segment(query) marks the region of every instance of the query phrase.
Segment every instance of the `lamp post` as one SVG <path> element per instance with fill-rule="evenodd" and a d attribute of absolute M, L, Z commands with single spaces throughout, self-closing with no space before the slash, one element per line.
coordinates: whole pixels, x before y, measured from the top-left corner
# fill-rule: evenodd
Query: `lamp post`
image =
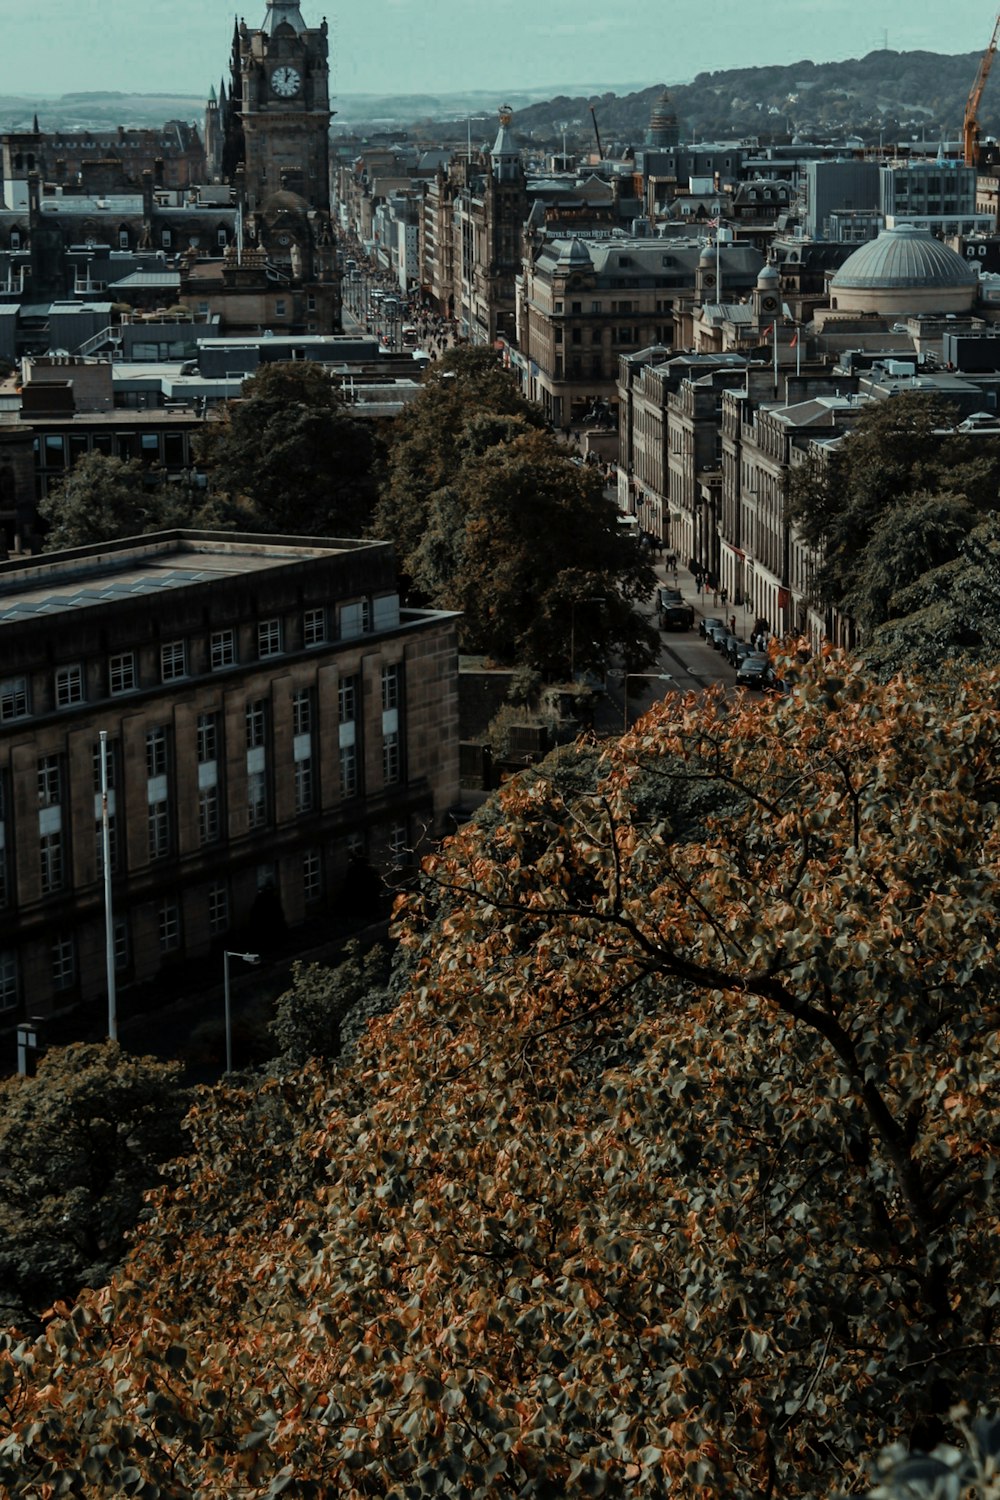
<path fill-rule="evenodd" d="M 102 729 L 99 733 L 100 754 L 101 842 L 104 901 L 106 978 L 108 998 L 108 1038 L 113 1041 L 117 1041 L 117 1007 L 111 859 L 108 742 L 107 731 Z"/>
<path fill-rule="evenodd" d="M 642 679 L 667 682 L 672 684 L 674 680 L 672 674 L 654 673 L 628 673 L 623 675 L 623 732 L 628 730 L 628 684 L 631 679 Z"/>
<path fill-rule="evenodd" d="M 571 615 L 570 660 L 570 680 L 575 682 L 575 612 L 578 605 L 583 604 L 601 604 L 607 602 L 603 596 L 588 596 L 586 597 L 572 600 L 570 605 Z"/>
<path fill-rule="evenodd" d="M 260 954 L 245 952 L 233 952 L 226 950 L 224 954 L 224 1003 L 226 1058 L 226 1073 L 232 1073 L 232 1039 L 229 960 L 234 957 L 248 964 L 257 965 L 260 961 Z"/>

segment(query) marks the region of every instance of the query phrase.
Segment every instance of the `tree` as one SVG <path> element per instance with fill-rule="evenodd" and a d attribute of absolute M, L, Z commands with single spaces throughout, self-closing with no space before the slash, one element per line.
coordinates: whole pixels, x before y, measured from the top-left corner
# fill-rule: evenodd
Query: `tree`
<path fill-rule="evenodd" d="M 503 370 L 491 349 L 459 348 L 448 351 L 426 378 L 419 399 L 409 404 L 395 425 L 388 452 L 387 479 L 378 502 L 376 525 L 377 534 L 393 539 L 403 560 L 417 550 L 426 530 L 431 497 L 452 484 L 468 459 L 482 454 L 516 433 L 545 430 L 541 410 L 522 399 L 510 375 Z"/>
<path fill-rule="evenodd" d="M 279 1050 L 280 1063 L 286 1067 L 300 1067 L 311 1059 L 334 1059 L 340 1056 L 343 1041 L 342 1027 L 349 1014 L 366 1003 L 378 1006 L 389 980 L 389 950 L 379 944 L 367 950 L 353 938 L 347 945 L 340 961 L 334 968 L 297 962 L 292 966 L 292 986 L 278 999 L 271 1031 Z"/>
<path fill-rule="evenodd" d="M 865 652 L 866 660 L 885 677 L 895 671 L 925 668 L 934 662 L 939 670 L 969 671 L 974 662 L 994 663 L 1000 655 L 1000 519 L 993 513 L 966 534 L 955 557 L 921 574 L 916 581 L 894 593 L 891 618 L 874 632 Z"/>
<path fill-rule="evenodd" d="M 220 420 L 206 423 L 200 434 L 199 457 L 209 470 L 211 488 L 247 506 L 254 526 L 261 530 L 316 536 L 358 536 L 369 526 L 377 492 L 378 445 L 373 426 L 353 415 L 324 369 L 311 361 L 266 363 L 245 384 L 242 400 L 228 403 Z"/>
<path fill-rule="evenodd" d="M 1000 952 L 997 669 L 960 682 L 872 681 L 862 664 L 830 656 L 807 667 L 781 702 L 668 699 L 602 755 L 577 752 L 505 787 L 490 810 L 425 864 L 423 887 L 399 908 L 396 928 L 412 959 L 408 991 L 339 1069 L 213 1096 L 190 1119 L 195 1155 L 175 1169 L 122 1272 L 30 1343 L 0 1343 L 0 1485 L 19 1495 L 74 1485 L 82 1497 L 155 1487 L 167 1493 L 529 1496 L 809 1497 L 863 1488 L 867 1454 L 948 1421 L 957 1396 L 976 1408 L 992 1396 L 997 1366 L 995 1163 L 1000 1159 L 996 976 Z"/>
<path fill-rule="evenodd" d="M 83 456 L 38 504 L 38 514 L 46 523 L 45 550 L 92 545 L 159 529 L 158 496 L 145 492 L 143 467 L 135 460 L 126 462 L 95 451 Z"/>
<path fill-rule="evenodd" d="M 35 1317 L 56 1298 L 71 1298 L 82 1284 L 101 1284 L 123 1255 L 128 1234 L 136 1225 L 144 1194 L 158 1184 L 160 1164 L 184 1150 L 181 1125 L 190 1097 L 180 1083 L 180 1065 L 132 1057 L 112 1042 L 51 1049 L 40 1058 L 35 1078 L 9 1078 L 0 1083 L 0 1277 L 5 1323 Z"/>
<path fill-rule="evenodd" d="M 965 539 L 983 517 L 962 494 L 944 493 L 914 495 L 886 510 L 876 524 L 856 570 L 854 585 L 844 601 L 848 612 L 867 636 L 897 613 L 897 595 L 937 567 L 957 556 Z"/>
<path fill-rule="evenodd" d="M 1000 451 L 996 443 L 958 432 L 954 407 L 938 397 L 914 393 L 869 405 L 831 458 L 820 466 L 805 465 L 793 475 L 789 507 L 807 541 L 822 555 L 815 582 L 816 599 L 843 609 L 856 603 L 869 612 L 875 625 L 886 602 L 880 588 L 873 595 L 870 580 L 879 565 L 867 552 L 874 543 L 875 554 L 885 553 L 886 527 L 901 523 L 914 534 L 914 544 L 902 543 L 890 563 L 916 566 L 928 556 L 933 564 L 954 555 L 954 522 L 985 513 L 995 501 L 1000 470 Z M 937 496 L 950 512 L 943 530 L 928 503 Z M 896 589 L 916 579 L 896 572 L 889 581 Z M 943 541 L 950 553 L 935 557 L 933 547 Z"/>
<path fill-rule="evenodd" d="M 968 1408 L 961 1407 L 954 1414 L 961 1445 L 941 1444 L 930 1453 L 918 1452 L 910 1454 L 900 1445 L 892 1446 L 879 1455 L 880 1483 L 867 1493 L 867 1500 L 1000 1500 L 1000 1419 L 981 1417 L 969 1420 Z"/>
<path fill-rule="evenodd" d="M 541 425 L 538 415 L 520 397 L 490 351 L 460 351 L 431 380 L 403 417 L 390 453 L 389 478 L 377 514 L 376 529 L 397 541 L 403 569 L 419 595 L 437 607 L 461 609 L 463 649 L 564 679 L 577 669 L 601 672 L 616 654 L 638 669 L 656 659 L 657 631 L 635 606 L 654 588 L 654 575 L 630 539 L 618 536 L 617 507 L 606 499 L 599 474 L 575 464 Z"/>

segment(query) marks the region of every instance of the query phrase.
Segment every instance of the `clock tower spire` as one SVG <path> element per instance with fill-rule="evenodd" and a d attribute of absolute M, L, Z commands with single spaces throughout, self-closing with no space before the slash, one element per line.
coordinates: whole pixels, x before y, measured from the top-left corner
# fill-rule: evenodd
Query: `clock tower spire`
<path fill-rule="evenodd" d="M 310 209 L 329 213 L 329 89 L 328 28 L 325 20 L 316 29 L 305 25 L 298 0 L 268 0 L 263 25 L 255 31 L 240 26 L 240 112 L 245 143 L 245 178 L 248 209 L 252 214 L 266 209 L 269 200 L 278 192 L 295 194 Z"/>
<path fill-rule="evenodd" d="M 234 187 L 243 208 L 248 261 L 239 268 L 247 276 L 256 264 L 283 293 L 269 315 L 305 332 L 340 327 L 340 294 L 330 210 L 329 159 L 329 46 L 327 21 L 311 27 L 302 15 L 302 0 L 266 0 L 266 12 L 257 30 L 239 20 L 234 39 L 234 76 L 229 90 L 228 113 L 234 124 L 226 178 Z"/>

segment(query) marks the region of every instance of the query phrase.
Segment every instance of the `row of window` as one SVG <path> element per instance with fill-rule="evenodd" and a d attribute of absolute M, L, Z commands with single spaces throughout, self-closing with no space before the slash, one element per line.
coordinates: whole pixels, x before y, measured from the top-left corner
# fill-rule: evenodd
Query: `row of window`
<path fill-rule="evenodd" d="M 161 462 L 170 471 L 187 467 L 190 461 L 189 435 L 180 431 L 124 432 L 103 431 L 70 433 L 50 432 L 34 437 L 34 448 L 39 468 L 48 474 L 70 467 L 91 452 L 99 452 L 107 456 L 116 456 L 124 460 L 137 459 L 147 466 Z"/>
<path fill-rule="evenodd" d="M 22 675 L 0 680 L 0 724 L 31 716 L 31 708 L 28 676 Z M 75 663 L 55 669 L 55 704 L 58 709 L 69 708 L 85 702 L 85 680 L 83 664 Z M 110 656 L 108 662 L 108 690 L 111 696 L 118 696 L 138 689 L 140 685 L 136 652 L 128 651 Z M 181 639 L 161 644 L 159 656 L 159 681 L 165 685 L 188 676 L 188 641 Z M 212 632 L 209 639 L 209 666 L 213 672 L 234 666 L 238 663 L 237 634 L 233 628 Z M 258 621 L 256 636 L 256 660 L 267 660 L 283 653 L 283 627 L 280 618 Z M 321 607 L 305 610 L 303 617 L 303 646 L 310 649 L 328 642 L 327 610 Z"/>
<path fill-rule="evenodd" d="M 36 772 L 41 892 L 48 897 L 64 889 L 68 872 L 65 831 L 58 812 L 65 800 L 63 762 L 58 754 L 38 758 Z M 174 852 L 170 773 L 170 745 L 167 727 L 155 726 L 145 735 L 147 852 L 150 862 L 169 858 Z M 196 727 L 197 786 L 199 843 L 206 847 L 222 838 L 223 787 L 220 770 L 222 739 L 220 714 L 212 712 L 198 716 Z M 246 703 L 244 729 L 247 782 L 247 827 L 250 832 L 266 827 L 273 815 L 270 789 L 268 705 L 264 699 Z M 294 811 L 297 818 L 315 811 L 315 699 L 311 689 L 297 691 L 292 700 Z M 345 801 L 358 797 L 361 785 L 358 721 L 360 678 L 342 677 L 338 692 L 340 794 Z M 402 780 L 402 747 L 398 713 L 401 697 L 401 669 L 396 664 L 381 669 L 383 781 L 387 787 Z M 109 740 L 105 757 L 108 798 L 107 839 L 111 873 L 119 870 L 119 842 L 114 793 L 120 784 L 120 746 Z M 104 873 L 105 826 L 100 795 L 104 791 L 101 745 L 93 750 L 93 791 L 99 797 L 95 805 L 96 866 L 99 879 Z M 0 776 L 0 908 L 9 902 L 3 793 L 4 781 Z"/>
<path fill-rule="evenodd" d="M 73 990 L 78 978 L 77 948 L 75 934 L 58 935 L 49 947 L 51 986 L 57 992 Z M 179 895 L 168 895 L 159 902 L 157 909 L 157 934 L 160 954 L 167 956 L 183 949 L 182 909 Z M 209 934 L 213 937 L 223 936 L 229 929 L 231 920 L 229 882 L 219 880 L 207 887 L 205 904 Z M 301 854 L 300 874 L 303 903 L 306 907 L 318 905 L 324 892 L 323 856 L 320 849 L 312 847 Z M 19 965 L 16 951 L 0 949 L 0 1012 L 10 1011 L 17 1006 L 19 998 Z M 114 958 L 116 970 L 126 972 L 131 963 L 129 918 L 121 916 L 114 920 Z M 390 826 L 388 842 L 390 856 L 394 861 L 403 862 L 409 857 L 409 831 L 404 821 Z M 277 869 L 272 863 L 258 869 L 258 889 L 277 886 Z M 364 836 L 357 833 L 348 840 L 347 852 L 351 855 L 364 854 Z"/>

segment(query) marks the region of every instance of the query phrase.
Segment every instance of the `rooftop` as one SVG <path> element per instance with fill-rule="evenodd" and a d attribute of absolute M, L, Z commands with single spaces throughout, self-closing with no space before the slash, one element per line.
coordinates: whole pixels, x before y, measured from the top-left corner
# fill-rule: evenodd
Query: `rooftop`
<path fill-rule="evenodd" d="M 978 280 L 978 272 L 955 251 L 928 232 L 908 224 L 881 231 L 877 239 L 865 243 L 847 259 L 833 277 L 831 285 L 834 289 L 948 288 L 966 286 Z"/>
<path fill-rule="evenodd" d="M 175 530 L 89 548 L 72 549 L 29 560 L 15 559 L 0 564 L 0 626 L 135 597 L 153 598 L 166 592 L 207 584 L 225 577 L 258 573 L 315 558 L 330 557 L 356 549 L 387 547 L 387 543 L 352 540 L 317 540 Z"/>

